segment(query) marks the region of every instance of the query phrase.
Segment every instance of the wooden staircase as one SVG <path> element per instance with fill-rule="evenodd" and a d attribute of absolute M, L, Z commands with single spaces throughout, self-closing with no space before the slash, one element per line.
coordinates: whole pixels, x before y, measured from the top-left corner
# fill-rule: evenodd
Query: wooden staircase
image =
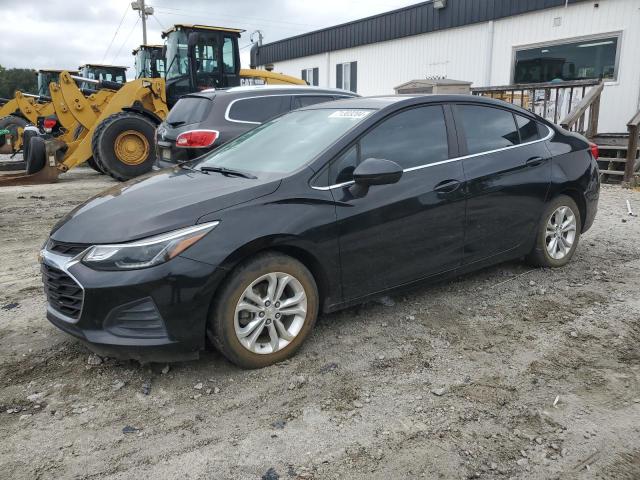
<path fill-rule="evenodd" d="M 602 181 L 609 183 L 619 183 L 623 181 L 628 156 L 629 138 L 629 134 L 597 134 L 589 139 L 597 144 L 600 152 L 598 162 L 599 168 L 602 175 Z M 634 168 L 640 159 L 640 147 L 636 146 L 636 150 L 634 160 Z"/>

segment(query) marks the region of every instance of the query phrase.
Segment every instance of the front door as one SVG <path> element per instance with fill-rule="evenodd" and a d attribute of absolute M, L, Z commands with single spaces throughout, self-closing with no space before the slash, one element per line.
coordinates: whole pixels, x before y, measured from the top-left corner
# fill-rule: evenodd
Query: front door
<path fill-rule="evenodd" d="M 549 133 L 549 129 L 527 116 L 516 114 L 509 110 L 489 106 L 473 105 L 456 105 L 454 108 L 458 130 L 462 134 L 460 144 L 467 155 L 463 162 L 466 180 L 467 204 L 467 218 L 464 263 L 468 264 L 513 250 L 531 241 L 543 210 L 551 178 L 551 156 L 542 137 Z"/>
<path fill-rule="evenodd" d="M 348 184 L 333 188 L 340 239 L 340 250 L 344 300 L 352 300 L 368 294 L 404 284 L 444 271 L 454 269 L 461 263 L 464 237 L 464 211 L 463 172 L 461 162 L 449 158 L 455 154 L 449 150 L 452 135 L 448 136 L 444 105 L 415 107 L 390 116 L 364 135 L 351 147 L 332 163 L 329 172 L 331 185 Z M 362 198 L 354 198 L 350 190 L 353 169 L 366 158 L 380 158 L 396 161 L 405 171 L 397 184 L 372 186 Z"/>

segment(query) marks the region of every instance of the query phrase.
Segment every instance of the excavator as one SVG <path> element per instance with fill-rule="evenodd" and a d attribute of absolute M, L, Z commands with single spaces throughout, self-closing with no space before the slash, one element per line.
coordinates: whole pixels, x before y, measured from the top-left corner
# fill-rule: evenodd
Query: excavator
<path fill-rule="evenodd" d="M 100 77 L 92 78 L 61 72 L 58 83 L 51 83 L 50 90 L 58 97 L 57 101 L 78 123 L 79 133 L 72 139 L 60 137 L 48 138 L 37 136 L 30 139 L 27 158 L 27 172 L 0 176 L 0 185 L 18 185 L 55 182 L 59 174 L 88 161 L 98 170 L 118 180 L 124 181 L 149 172 L 155 162 L 155 129 L 181 96 L 201 90 L 227 88 L 249 83 L 307 84 L 302 80 L 272 72 L 240 69 L 239 37 L 244 30 L 212 26 L 179 24 L 162 33 L 165 43 L 162 49 L 165 69 L 164 78 L 143 77 L 121 84 Z M 91 85 L 97 93 L 86 96 L 77 83 Z"/>

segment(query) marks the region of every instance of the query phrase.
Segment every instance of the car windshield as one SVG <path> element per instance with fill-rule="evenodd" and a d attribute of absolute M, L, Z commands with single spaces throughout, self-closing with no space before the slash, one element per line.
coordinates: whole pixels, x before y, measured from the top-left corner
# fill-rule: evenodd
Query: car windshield
<path fill-rule="evenodd" d="M 373 110 L 357 109 L 328 109 L 322 109 L 294 111 L 270 121 L 250 131 L 204 157 L 194 165 L 198 168 L 221 167 L 259 174 L 260 173 L 282 175 L 290 173 L 307 164 L 370 114 Z"/>

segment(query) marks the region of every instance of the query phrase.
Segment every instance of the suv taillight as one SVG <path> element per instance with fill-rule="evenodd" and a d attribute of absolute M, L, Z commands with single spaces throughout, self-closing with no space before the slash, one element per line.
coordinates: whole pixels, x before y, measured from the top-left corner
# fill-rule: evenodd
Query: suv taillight
<path fill-rule="evenodd" d="M 219 135 L 219 132 L 214 130 L 192 130 L 180 134 L 176 139 L 176 147 L 193 148 L 201 148 L 208 147 L 214 144 Z"/>
<path fill-rule="evenodd" d="M 599 148 L 597 144 L 590 142 L 589 143 L 590 149 L 593 156 L 596 161 L 599 157 Z"/>

